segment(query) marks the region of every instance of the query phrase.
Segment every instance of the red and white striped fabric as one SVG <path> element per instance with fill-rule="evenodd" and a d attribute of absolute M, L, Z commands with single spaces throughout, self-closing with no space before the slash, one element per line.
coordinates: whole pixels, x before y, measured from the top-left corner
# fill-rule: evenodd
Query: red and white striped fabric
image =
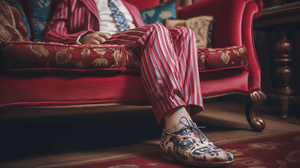
<path fill-rule="evenodd" d="M 184 27 L 177 27 L 169 29 L 160 24 L 145 25 L 138 21 L 141 18 L 133 15 L 137 28 L 125 31 L 114 35 L 103 44 L 120 44 L 125 45 L 128 50 L 130 50 L 141 59 L 141 74 L 143 84 L 159 123 L 168 111 L 176 107 L 192 105 L 194 111 L 191 111 L 192 115 L 200 112 L 203 108 L 202 94 L 201 92 L 197 57 L 198 59 L 195 36 L 192 30 Z M 75 42 L 79 35 L 88 31 L 95 31 L 99 30 L 98 17 L 92 16 L 94 13 L 98 13 L 96 6 L 92 7 L 91 1 L 80 1 L 85 3 L 69 3 L 65 0 L 58 4 L 61 11 L 57 10 L 48 30 L 45 40 L 60 42 Z M 83 13 L 80 18 L 77 13 Z M 75 13 L 70 15 L 69 10 Z M 128 3 L 124 3 L 127 7 L 129 6 Z M 131 8 L 127 9 L 132 13 Z M 61 20 L 57 18 L 65 18 Z M 73 19 L 76 21 L 71 21 Z"/>
<path fill-rule="evenodd" d="M 89 31 L 98 31 L 100 27 L 100 21 L 98 9 L 96 4 L 94 0 L 56 0 L 57 5 L 53 14 L 52 20 L 48 24 L 47 28 L 46 33 L 43 40 L 44 41 L 58 42 L 66 44 L 75 44 L 76 40 L 80 35 Z M 129 11 L 133 18 L 134 22 L 137 27 L 145 25 L 142 19 L 141 15 L 139 11 L 135 6 L 130 4 L 123 0 L 122 1 L 123 3 Z"/>
<path fill-rule="evenodd" d="M 198 67 L 198 58 L 194 32 L 192 30 L 185 27 L 177 27 L 169 29 L 166 28 L 160 24 L 151 24 L 126 31 L 113 35 L 111 39 L 107 40 L 104 44 L 123 44 L 137 56 L 139 56 L 141 60 L 141 72 L 143 84 L 158 121 L 162 119 L 164 115 L 172 109 L 180 106 L 195 105 L 197 108 L 192 113 L 194 114 L 201 111 L 203 106 Z"/>

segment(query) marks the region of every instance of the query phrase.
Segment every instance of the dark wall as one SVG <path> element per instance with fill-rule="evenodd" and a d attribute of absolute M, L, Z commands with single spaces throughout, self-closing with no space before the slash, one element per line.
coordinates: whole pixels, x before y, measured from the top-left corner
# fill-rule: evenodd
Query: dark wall
<path fill-rule="evenodd" d="M 298 2 L 300 0 L 262 0 L 264 4 L 264 8 L 270 7 L 274 6 L 281 5 L 288 3 Z"/>
<path fill-rule="evenodd" d="M 275 30 L 263 31 L 259 30 L 254 30 L 254 36 L 256 49 L 258 58 L 261 66 L 262 76 L 262 91 L 266 93 L 271 93 L 275 90 L 278 85 L 278 80 L 277 76 L 275 72 L 278 65 L 273 61 L 276 57 L 275 48 L 274 50 L 278 36 Z M 293 27 L 288 36 L 289 40 L 294 44 L 294 50 L 292 54 L 294 61 L 292 65 L 294 72 L 294 80 L 290 83 L 298 90 L 300 90 L 300 47 L 299 49 L 300 43 L 300 29 L 299 31 L 300 26 L 296 27 Z M 299 0 L 263 0 L 264 4 L 264 8 L 266 8 L 279 5 L 283 5 L 287 3 L 299 2 Z"/>

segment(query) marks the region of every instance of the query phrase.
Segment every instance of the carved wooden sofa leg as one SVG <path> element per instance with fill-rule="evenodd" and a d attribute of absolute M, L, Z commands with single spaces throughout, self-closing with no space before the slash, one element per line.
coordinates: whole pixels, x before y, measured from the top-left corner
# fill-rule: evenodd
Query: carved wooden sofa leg
<path fill-rule="evenodd" d="M 258 108 L 259 107 L 265 103 L 266 99 L 266 95 L 261 91 L 255 91 L 251 93 L 250 94 L 250 101 L 247 102 L 246 111 L 246 115 L 248 122 L 250 125 L 252 129 L 252 130 L 257 131 L 261 131 L 265 128 L 265 124 L 264 120 L 258 117 L 256 117 L 256 111 Z"/>

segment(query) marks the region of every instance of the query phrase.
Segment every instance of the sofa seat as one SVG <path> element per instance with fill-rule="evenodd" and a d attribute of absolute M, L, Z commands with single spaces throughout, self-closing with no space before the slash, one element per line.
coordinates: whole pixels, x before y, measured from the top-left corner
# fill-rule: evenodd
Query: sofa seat
<path fill-rule="evenodd" d="M 59 72 L 61 73 L 49 72 L 23 73 L 10 73 L 0 74 L 0 90 L 1 94 L 6 96 L 0 96 L 0 108 L 2 112 L 3 108 L 25 106 L 59 105 L 95 104 L 109 104 L 113 103 L 140 104 L 149 104 L 149 102 L 142 84 L 140 75 L 132 74 L 127 74 L 119 72 L 117 73 L 79 73 Z M 0 112 L 0 117 L 6 115 L 5 113 L 1 113 Z"/>
<path fill-rule="evenodd" d="M 0 76 L 1 79 L 0 84 L 1 86 L 0 91 L 4 96 L 0 97 L 0 108 L 19 106 L 54 105 L 98 104 L 119 103 L 149 104 L 149 101 L 144 90 L 141 79 L 139 70 L 139 59 L 132 53 L 128 53 L 123 45 L 103 45 L 99 46 L 79 45 L 67 45 L 59 43 L 55 43 L 20 41 L 5 42 L 1 47 L 2 55 L 2 61 L 4 70 Z M 235 85 L 223 85 L 223 90 L 230 92 L 245 92 L 248 88 L 247 82 L 240 81 L 247 81 L 248 76 L 247 63 L 247 49 L 243 46 L 234 46 L 222 48 L 210 48 L 198 49 L 198 58 L 203 94 L 205 96 L 219 94 L 211 84 L 219 85 L 221 83 L 225 83 L 224 79 L 234 81 Z"/>
<path fill-rule="evenodd" d="M 139 71 L 139 60 L 137 56 L 131 52 L 128 52 L 123 45 L 103 45 L 99 46 L 93 45 L 67 45 L 59 43 L 55 43 L 20 41 L 14 41 L 3 44 L 1 49 L 2 53 L 4 70 L 10 72 L 49 71 L 54 71 L 56 72 L 61 71 L 88 72 L 95 71 L 102 72 L 109 71 L 113 72 L 131 70 Z M 198 65 L 200 71 L 216 71 L 222 69 L 228 69 L 246 67 L 248 63 L 248 56 L 246 48 L 243 46 L 231 46 L 233 47 L 219 48 L 206 48 L 198 50 Z"/>
<path fill-rule="evenodd" d="M 116 69 L 116 71 L 108 71 L 106 68 L 103 72 L 99 71 L 84 73 L 70 73 L 69 71 L 51 72 L 46 72 L 36 71 L 28 73 L 15 73 L 5 72 L 0 74 L 0 91 L 3 96 L 0 97 L 0 108 L 2 112 L 3 108 L 26 106 L 63 105 L 92 104 L 122 103 L 129 104 L 150 104 L 142 84 L 141 77 L 139 74 L 134 71 Z M 238 69 L 229 69 L 220 71 L 204 72 L 200 73 L 202 93 L 204 97 L 214 96 L 222 93 L 215 89 L 213 89 L 222 83 L 222 89 L 226 91 L 226 93 L 249 93 L 247 80 L 249 76 L 248 70 L 244 68 L 240 68 Z M 6 115 L 5 113 L 0 113 L 0 118 Z M 229 84 L 226 82 L 229 78 L 232 82 Z"/>

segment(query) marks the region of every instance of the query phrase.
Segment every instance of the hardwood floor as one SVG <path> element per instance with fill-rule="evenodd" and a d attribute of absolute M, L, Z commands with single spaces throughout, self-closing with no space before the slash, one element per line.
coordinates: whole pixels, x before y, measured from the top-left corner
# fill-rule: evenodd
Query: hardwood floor
<path fill-rule="evenodd" d="M 117 157 L 125 157 L 143 152 L 151 152 L 151 150 L 159 150 L 158 145 L 161 133 L 161 126 L 157 124 L 155 117 L 150 108 L 141 110 L 131 107 L 128 111 L 81 115 L 60 116 L 50 117 L 7 120 L 0 120 L 0 167 L 8 168 L 22 165 L 22 167 L 56 167 L 63 164 L 77 164 L 87 162 L 99 162 L 105 159 L 111 159 Z M 280 111 L 276 105 L 267 102 L 264 106 L 259 109 L 257 115 L 266 120 L 266 128 L 261 132 L 253 132 L 247 122 L 243 112 L 244 104 L 237 99 L 233 98 L 218 98 L 214 99 L 209 99 L 204 101 L 205 107 L 205 111 L 193 117 L 197 124 L 207 126 L 203 130 L 211 140 L 217 144 L 221 144 L 227 141 L 242 138 L 262 136 L 290 131 L 300 130 L 300 119 L 298 107 L 291 108 L 290 117 L 285 120 L 279 119 Z"/>

